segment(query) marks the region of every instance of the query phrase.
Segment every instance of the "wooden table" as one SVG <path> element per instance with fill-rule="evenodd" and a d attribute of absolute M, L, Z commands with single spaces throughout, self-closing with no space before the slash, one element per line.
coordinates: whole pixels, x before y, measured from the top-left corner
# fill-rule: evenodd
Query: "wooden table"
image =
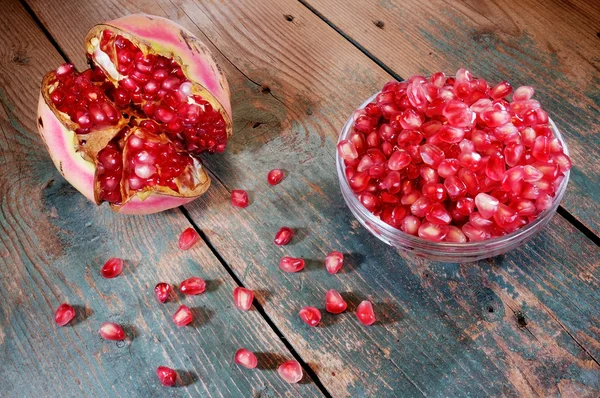
<path fill-rule="evenodd" d="M 403 396 L 493 396 L 596 397 L 600 395 L 600 141 L 600 1 L 556 1 L 329 0 L 151 1 L 1 0 L 0 5 L 0 305 L 0 395 L 4 397 L 45 396 Z M 397 251 L 376 240 L 353 219 L 341 198 L 334 166 L 334 150 L 338 132 L 352 110 L 390 79 L 442 70 L 453 72 L 462 65 L 495 82 L 508 75 L 515 85 L 530 83 L 566 137 L 574 164 L 565 200 L 549 226 L 530 243 L 501 257 L 475 263 L 457 264 L 428 262 Z M 41 76 L 67 60 L 84 69 L 83 37 L 94 24 L 135 12 L 163 15 L 182 24 L 208 43 L 223 67 L 231 84 L 235 134 L 224 155 L 203 157 L 214 181 L 206 196 L 182 208 L 144 218 L 114 215 L 106 206 L 96 208 L 61 178 L 44 150 L 34 124 Z M 158 281 L 178 282 L 193 274 L 208 279 L 208 293 L 185 301 L 197 315 L 193 327 L 178 329 L 169 318 L 180 302 L 157 304 L 151 291 Z M 335 317 L 324 314 L 322 327 L 307 328 L 296 314 L 304 304 L 323 308 L 325 290 L 332 288 L 342 291 L 350 304 L 348 313 Z M 275 372 L 279 362 L 296 357 L 307 374 L 302 383 L 289 386 Z M 119 343 L 102 341 L 96 331 L 106 319 L 124 324 L 130 339 Z M 233 306 L 232 290 L 241 284 L 257 291 L 254 310 L 244 314 Z M 379 322 L 368 328 L 358 324 L 352 310 L 366 297 L 374 302 Z M 109 255 L 126 258 L 125 274 L 113 280 L 102 279 L 97 271 Z M 54 309 L 64 300 L 76 305 L 78 315 L 71 327 L 57 328 L 53 321 Z M 184 385 L 170 390 L 159 385 L 154 373 L 158 364 L 177 368 Z M 242 345 L 259 353 L 259 370 L 249 371 L 233 364 L 233 352 Z M 181 252 L 175 243 L 180 232 L 191 225 L 202 231 L 202 242 L 189 252 Z M 287 253 L 308 259 L 307 268 L 300 274 L 285 274 L 276 269 L 280 257 Z M 334 277 L 326 273 L 322 260 L 333 249 L 346 253 L 346 268 Z M 283 224 L 299 230 L 295 243 L 282 249 L 272 244 L 274 232 Z M 248 189 L 252 204 L 243 211 L 229 205 L 231 189 Z M 267 186 L 266 173 L 275 166 L 286 170 L 286 179 L 274 189 Z"/>

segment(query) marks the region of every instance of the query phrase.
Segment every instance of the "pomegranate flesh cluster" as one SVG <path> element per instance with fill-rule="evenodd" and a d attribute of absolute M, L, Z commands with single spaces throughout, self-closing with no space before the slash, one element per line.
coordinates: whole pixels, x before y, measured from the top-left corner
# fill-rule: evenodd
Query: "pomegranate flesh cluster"
<path fill-rule="evenodd" d="M 228 85 L 211 56 L 193 36 L 171 21 L 142 15 L 132 15 L 96 27 L 89 32 L 86 43 L 90 69 L 78 73 L 72 64 L 64 64 L 44 78 L 38 115 L 39 129 L 59 170 L 76 188 L 98 204 L 108 202 L 114 210 L 137 214 L 151 213 L 183 204 L 199 196 L 208 188 L 209 179 L 199 160 L 200 153 L 219 153 L 224 151 L 231 132 Z M 86 174 L 89 168 L 79 158 L 94 165 L 90 179 Z M 163 35 L 148 35 L 149 26 L 153 27 Z M 123 208 L 133 198 L 143 203 Z M 72 140 L 67 134 L 75 132 Z M 223 105 L 216 97 L 226 101 Z"/>
<path fill-rule="evenodd" d="M 561 183 L 572 165 L 559 140 L 554 134 L 548 116 L 537 100 L 532 99 L 533 87 L 521 86 L 514 91 L 506 80 L 492 87 L 486 80 L 474 78 L 468 70 L 460 69 L 453 78 L 438 72 L 428 78 L 416 75 L 403 82 L 392 81 L 386 84 L 373 102 L 355 112 L 353 126 L 348 138 L 338 143 L 338 152 L 344 162 L 348 184 L 364 207 L 390 226 L 431 241 L 443 241 L 459 243 L 487 240 L 515 231 L 529 223 L 550 207 Z M 512 102 L 505 100 L 512 92 Z"/>

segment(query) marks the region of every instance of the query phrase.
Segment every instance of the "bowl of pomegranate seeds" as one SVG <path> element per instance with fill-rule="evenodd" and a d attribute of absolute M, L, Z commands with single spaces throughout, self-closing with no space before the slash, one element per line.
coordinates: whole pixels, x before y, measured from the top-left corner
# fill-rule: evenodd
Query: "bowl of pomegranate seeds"
<path fill-rule="evenodd" d="M 461 262 L 478 260 L 504 253 L 527 242 L 550 221 L 564 194 L 572 165 L 566 145 L 557 127 L 537 100 L 533 99 L 534 89 L 527 85 L 514 90 L 506 80 L 493 86 L 483 79 L 474 78 L 468 70 L 459 69 L 453 77 L 440 72 L 428 77 L 416 75 L 405 81 L 393 81 L 362 104 L 346 122 L 337 145 L 337 170 L 344 199 L 356 219 L 373 234 L 386 243 L 429 259 Z"/>

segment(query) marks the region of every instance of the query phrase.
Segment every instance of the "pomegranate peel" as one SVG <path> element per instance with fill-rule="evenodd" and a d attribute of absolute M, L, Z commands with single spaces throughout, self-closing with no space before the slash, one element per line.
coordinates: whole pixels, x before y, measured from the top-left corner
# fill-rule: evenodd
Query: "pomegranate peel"
<path fill-rule="evenodd" d="M 149 214 L 186 204 L 204 193 L 210 185 L 210 180 L 197 156 L 202 152 L 222 152 L 232 132 L 231 112 L 228 82 L 207 47 L 185 29 L 173 22 L 163 18 L 140 14 L 127 16 L 92 28 L 85 39 L 85 46 L 92 69 L 77 73 L 72 65 L 66 64 L 47 74 L 43 80 L 38 109 L 38 128 L 56 167 L 69 182 L 86 197 L 97 204 L 107 201 L 113 210 L 125 214 Z"/>

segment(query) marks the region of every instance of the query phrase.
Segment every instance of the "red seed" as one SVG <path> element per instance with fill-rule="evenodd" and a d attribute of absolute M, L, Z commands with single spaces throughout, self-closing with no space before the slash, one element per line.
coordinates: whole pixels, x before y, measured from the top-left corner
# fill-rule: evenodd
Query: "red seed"
<path fill-rule="evenodd" d="M 177 375 L 176 371 L 170 368 L 163 366 L 159 366 L 156 371 L 157 377 L 158 377 L 160 382 L 165 386 L 170 387 L 174 386 L 176 383 Z"/>
<path fill-rule="evenodd" d="M 278 232 L 276 234 L 274 239 L 274 243 L 279 246 L 286 245 L 290 242 L 293 236 L 293 232 L 291 228 L 285 226 L 280 228 Z"/>
<path fill-rule="evenodd" d="M 426 215 L 426 220 L 434 224 L 450 224 L 452 218 L 449 212 L 447 211 L 445 206 L 440 203 L 432 203 Z"/>
<path fill-rule="evenodd" d="M 308 306 L 306 306 L 299 311 L 299 315 L 302 320 L 309 326 L 313 327 L 317 325 L 321 320 L 321 315 L 320 311 L 316 308 Z"/>
<path fill-rule="evenodd" d="M 333 251 L 326 256 L 325 263 L 327 271 L 331 274 L 335 274 L 342 268 L 344 260 L 344 256 L 341 252 Z"/>
<path fill-rule="evenodd" d="M 351 161 L 356 159 L 357 157 L 358 159 L 358 153 L 354 145 L 351 141 L 345 140 L 339 142 L 337 146 L 338 152 L 340 156 L 343 159 L 347 161 Z"/>
<path fill-rule="evenodd" d="M 238 365 L 242 366 L 249 369 L 253 369 L 257 367 L 258 361 L 256 355 L 252 352 L 244 348 L 239 348 L 241 349 L 237 350 L 234 356 L 234 362 Z"/>
<path fill-rule="evenodd" d="M 191 227 L 184 230 L 181 234 L 179 238 L 178 245 L 181 250 L 187 250 L 191 248 L 200 238 L 199 234 Z"/>
<path fill-rule="evenodd" d="M 183 305 L 181 305 L 172 317 L 173 322 L 178 326 L 180 327 L 185 326 L 191 323 L 193 319 L 193 316 L 191 311 L 187 306 Z"/>
<path fill-rule="evenodd" d="M 155 295 L 157 299 L 160 303 L 165 303 L 168 298 L 172 289 L 170 284 L 162 282 L 161 282 L 156 285 L 154 289 Z"/>
<path fill-rule="evenodd" d="M 236 287 L 233 292 L 234 302 L 237 308 L 246 311 L 251 308 L 254 297 L 254 293 L 252 290 L 242 287 Z"/>
<path fill-rule="evenodd" d="M 182 294 L 189 295 L 196 295 L 200 294 L 204 292 L 206 288 L 206 282 L 202 278 L 196 277 L 191 277 L 181 282 L 180 286 L 180 290 Z"/>
<path fill-rule="evenodd" d="M 448 232 L 445 237 L 444 240 L 448 242 L 460 243 L 464 243 L 468 240 L 467 239 L 463 232 L 457 227 L 452 225 L 451 225 L 447 228 L 449 228 Z"/>
<path fill-rule="evenodd" d="M 441 149 L 436 146 L 428 144 L 423 144 L 419 149 L 420 156 L 424 163 L 429 165 L 435 168 L 437 168 L 441 162 L 445 159 L 445 154 Z"/>
<path fill-rule="evenodd" d="M 280 269 L 286 272 L 293 273 L 297 272 L 303 269 L 305 265 L 305 261 L 301 258 L 287 257 L 283 257 L 280 261 Z"/>
<path fill-rule="evenodd" d="M 445 237 L 449 231 L 448 225 L 442 224 L 436 224 L 429 222 L 425 222 L 418 228 L 418 236 L 425 239 L 433 241 L 442 241 Z"/>
<path fill-rule="evenodd" d="M 99 333 L 103 339 L 108 340 L 113 340 L 120 341 L 125 339 L 125 333 L 122 327 L 115 323 L 109 322 L 104 322 L 99 329 Z"/>
<path fill-rule="evenodd" d="M 411 160 L 411 155 L 406 152 L 402 150 L 393 153 L 388 162 L 388 168 L 391 170 L 400 170 L 406 167 L 410 164 Z"/>
<path fill-rule="evenodd" d="M 495 100 L 503 98 L 507 96 L 512 92 L 512 88 L 511 84 L 506 81 L 503 81 L 491 89 L 490 94 L 491 97 Z"/>
<path fill-rule="evenodd" d="M 421 223 L 420 219 L 412 215 L 408 215 L 402 219 L 402 222 L 400 228 L 403 231 L 408 234 L 417 236 L 416 235 L 418 234 L 418 230 L 421 224 Z"/>
<path fill-rule="evenodd" d="M 330 289 L 326 294 L 326 310 L 331 313 L 335 314 L 339 314 L 343 312 L 347 309 L 347 303 L 340 294 L 340 293 L 333 289 Z"/>
<path fill-rule="evenodd" d="M 232 205 L 238 207 L 243 208 L 247 207 L 249 203 L 248 196 L 247 192 L 243 190 L 232 190 L 231 195 L 231 201 Z"/>
<path fill-rule="evenodd" d="M 303 377 L 303 373 L 301 365 L 297 361 L 293 360 L 289 360 L 281 364 L 278 368 L 278 374 L 287 382 L 291 384 L 298 383 Z"/>
<path fill-rule="evenodd" d="M 268 174 L 268 181 L 270 185 L 276 185 L 283 179 L 284 175 L 283 171 L 279 169 L 272 169 Z"/>
<path fill-rule="evenodd" d="M 372 325 L 375 321 L 375 315 L 373 309 L 372 303 L 367 300 L 361 302 L 358 306 L 356 310 L 356 315 L 359 320 L 362 324 L 367 326 Z"/>
<path fill-rule="evenodd" d="M 73 307 L 66 303 L 62 303 L 56 310 L 54 320 L 58 326 L 64 326 L 70 322 L 75 316 L 75 311 Z"/>
<path fill-rule="evenodd" d="M 100 271 L 101 275 L 105 278 L 113 278 L 117 276 L 122 273 L 123 267 L 123 260 L 119 258 L 110 258 L 103 266 Z"/>
<path fill-rule="evenodd" d="M 498 211 L 499 202 L 496 198 L 490 195 L 483 193 L 478 193 L 475 198 L 475 204 L 479 212 L 484 218 L 488 219 L 494 215 Z"/>

